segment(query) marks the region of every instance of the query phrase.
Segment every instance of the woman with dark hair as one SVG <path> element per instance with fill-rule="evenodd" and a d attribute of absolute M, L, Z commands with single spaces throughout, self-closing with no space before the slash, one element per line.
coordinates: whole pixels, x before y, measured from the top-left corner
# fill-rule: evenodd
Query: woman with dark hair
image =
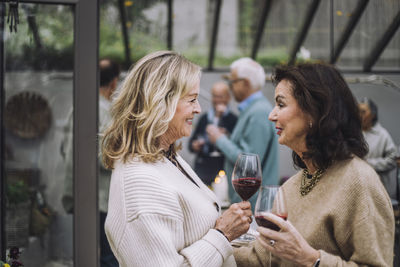
<path fill-rule="evenodd" d="M 287 221 L 272 214 L 267 214 L 264 218 L 280 226 L 280 232 L 259 226 L 260 237 L 249 246 L 236 249 L 235 256 L 238 266 L 268 266 L 271 253 L 273 266 L 393 266 L 394 218 L 390 200 L 376 172 L 362 159 L 367 153 L 368 149 L 362 134 L 357 104 L 349 88 L 341 75 L 333 66 L 324 64 L 303 64 L 296 66 L 290 66 L 277 68 L 272 79 L 276 85 L 275 94 L 275 106 L 268 118 L 275 123 L 280 144 L 285 145 L 292 149 L 294 162 L 301 170 L 281 186 L 285 200 L 288 214 Z"/>

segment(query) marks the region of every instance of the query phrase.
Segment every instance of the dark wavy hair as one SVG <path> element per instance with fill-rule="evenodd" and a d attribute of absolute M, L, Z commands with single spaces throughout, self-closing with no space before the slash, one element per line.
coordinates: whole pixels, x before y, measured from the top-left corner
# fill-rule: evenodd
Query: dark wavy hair
<path fill-rule="evenodd" d="M 306 63 L 293 66 L 282 66 L 275 69 L 272 79 L 274 84 L 276 85 L 283 80 L 289 81 L 292 87 L 292 92 L 294 97 L 302 110 L 312 117 L 312 125 L 306 137 L 306 143 L 307 151 L 302 155 L 298 155 L 293 151 L 292 156 L 295 165 L 302 168 L 306 167 L 302 159 L 311 159 L 312 163 L 320 169 L 326 169 L 335 162 L 352 158 L 354 154 L 362 159 L 368 152 L 368 147 L 362 133 L 361 124 L 357 103 L 348 86 L 341 74 L 334 66 L 322 63 Z"/>

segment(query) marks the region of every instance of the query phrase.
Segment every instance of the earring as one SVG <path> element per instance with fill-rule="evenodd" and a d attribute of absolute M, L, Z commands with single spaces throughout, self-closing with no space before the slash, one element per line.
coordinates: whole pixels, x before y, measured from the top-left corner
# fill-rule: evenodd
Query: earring
<path fill-rule="evenodd" d="M 312 122 L 310 120 L 309 124 L 309 128 L 312 128 Z"/>

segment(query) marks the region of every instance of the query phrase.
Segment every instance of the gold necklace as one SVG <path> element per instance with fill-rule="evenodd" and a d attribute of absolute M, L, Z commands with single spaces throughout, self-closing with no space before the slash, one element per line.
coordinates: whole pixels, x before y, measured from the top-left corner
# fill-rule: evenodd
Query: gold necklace
<path fill-rule="evenodd" d="M 302 196 L 304 196 L 308 194 L 315 186 L 318 182 L 323 173 L 323 170 L 318 169 L 316 173 L 312 175 L 311 179 L 306 177 L 310 175 L 307 169 L 303 169 L 301 184 L 300 188 L 300 192 Z"/>

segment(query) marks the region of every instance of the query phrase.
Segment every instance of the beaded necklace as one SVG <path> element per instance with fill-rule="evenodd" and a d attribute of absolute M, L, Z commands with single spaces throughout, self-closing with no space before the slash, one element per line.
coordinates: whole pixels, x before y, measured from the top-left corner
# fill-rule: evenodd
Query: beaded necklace
<path fill-rule="evenodd" d="M 320 179 L 323 173 L 323 170 L 318 169 L 316 173 L 312 175 L 310 174 L 309 173 L 307 169 L 303 169 L 301 184 L 300 188 L 300 192 L 302 196 L 305 196 L 306 195 L 313 189 Z M 310 177 L 311 175 L 311 178 L 307 178 Z"/>

